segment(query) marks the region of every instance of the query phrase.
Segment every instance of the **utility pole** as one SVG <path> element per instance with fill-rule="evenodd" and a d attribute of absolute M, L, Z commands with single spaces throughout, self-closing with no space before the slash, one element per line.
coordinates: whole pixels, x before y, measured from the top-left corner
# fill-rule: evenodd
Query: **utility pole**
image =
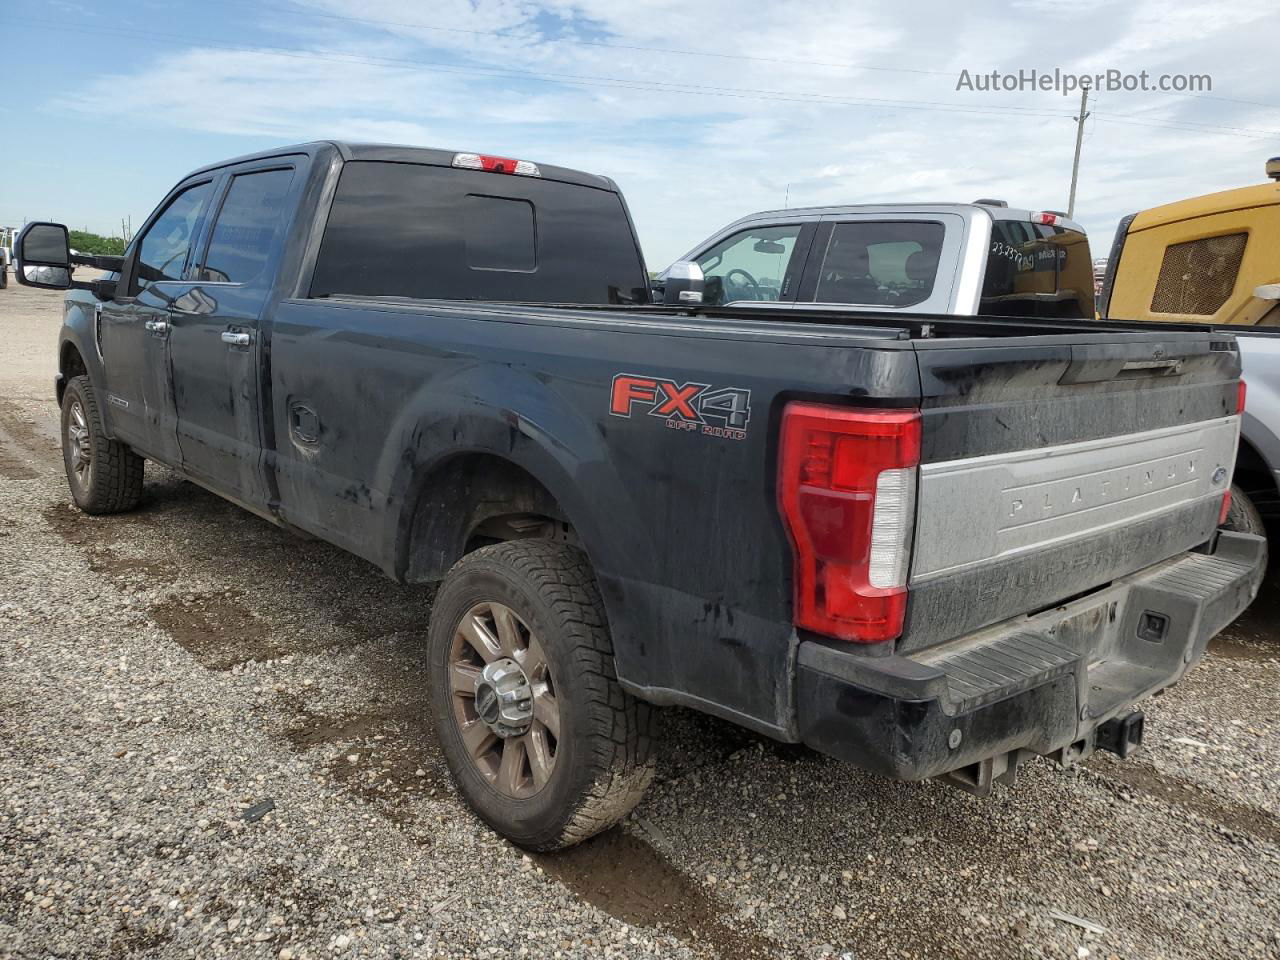
<path fill-rule="evenodd" d="M 1073 220 L 1084 127 L 1085 121 L 1089 115 L 1087 108 L 1087 100 L 1089 92 L 1089 85 L 1085 82 L 1082 86 L 1082 94 L 1079 115 L 1076 119 L 1077 129 L 1067 217 Z"/>

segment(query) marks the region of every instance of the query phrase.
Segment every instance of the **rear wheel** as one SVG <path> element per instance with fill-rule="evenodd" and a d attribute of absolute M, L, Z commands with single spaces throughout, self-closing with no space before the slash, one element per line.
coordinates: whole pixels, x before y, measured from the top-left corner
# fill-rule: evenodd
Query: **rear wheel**
<path fill-rule="evenodd" d="M 624 693 L 615 676 L 612 646 L 598 590 L 585 554 L 568 545 L 538 540 L 518 540 L 487 546 L 469 554 L 451 569 L 437 595 L 429 629 L 431 704 L 444 755 L 464 797 L 483 820 L 516 843 L 534 850 L 551 850 L 575 844 L 617 823 L 637 804 L 653 775 L 652 748 L 656 718 L 650 706 Z"/>
<path fill-rule="evenodd" d="M 1231 504 L 1222 527 L 1230 531 L 1248 533 L 1266 537 L 1266 530 L 1260 514 L 1250 498 L 1239 486 L 1233 484 L 1231 488 Z"/>
<path fill-rule="evenodd" d="M 136 506 L 142 495 L 144 460 L 124 444 L 106 437 L 95 391 L 87 375 L 70 379 L 63 396 L 61 427 L 64 463 L 73 500 L 80 509 L 92 515 L 126 511 Z"/>
<path fill-rule="evenodd" d="M 1249 496 L 1236 484 L 1231 487 L 1232 500 L 1222 528 L 1231 531 L 1252 534 L 1265 538 L 1267 537 L 1267 530 L 1259 512 Z"/>

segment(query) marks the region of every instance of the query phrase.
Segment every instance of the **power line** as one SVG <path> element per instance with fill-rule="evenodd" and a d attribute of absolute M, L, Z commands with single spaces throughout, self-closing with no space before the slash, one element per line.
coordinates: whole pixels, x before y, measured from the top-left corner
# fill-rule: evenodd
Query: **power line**
<path fill-rule="evenodd" d="M 1197 121 L 1177 119 L 1153 118 L 1138 114 L 1103 114 L 1111 122 L 1142 122 L 1147 124 L 1174 125 L 1190 128 L 1201 128 L 1212 131 L 1235 131 L 1251 134 L 1260 134 L 1264 138 L 1280 138 L 1280 131 L 1276 131 L 1219 124 L 1214 124 Z"/>
<path fill-rule="evenodd" d="M 1120 124 L 1160 129 L 1168 129 L 1256 140 L 1276 140 L 1280 135 L 1272 131 L 1257 131 L 1253 133 L 1239 132 L 1229 132 L 1247 128 L 1215 128 L 1204 125 L 1172 120 L 1166 121 L 1146 121 L 1122 118 L 1110 115 L 1095 115 L 1095 119 L 1102 123 Z"/>

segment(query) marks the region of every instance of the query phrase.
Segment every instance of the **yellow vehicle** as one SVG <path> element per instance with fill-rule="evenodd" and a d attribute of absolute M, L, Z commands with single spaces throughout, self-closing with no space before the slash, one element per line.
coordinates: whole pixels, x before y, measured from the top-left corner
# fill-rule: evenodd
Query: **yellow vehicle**
<path fill-rule="evenodd" d="M 1098 316 L 1130 320 L 1280 326 L 1280 159 L 1268 160 L 1265 171 L 1272 182 L 1181 200 L 1123 218 L 1118 227 L 1098 305 Z"/>
<path fill-rule="evenodd" d="M 1267 183 L 1181 200 L 1126 217 L 1119 223 L 1097 305 L 1099 318 L 1206 325 L 1230 325 L 1237 338 L 1249 397 L 1242 418 L 1232 506 L 1226 524 L 1230 528 L 1263 534 L 1262 517 L 1280 518 L 1280 160 L 1279 156 L 1266 162 Z"/>

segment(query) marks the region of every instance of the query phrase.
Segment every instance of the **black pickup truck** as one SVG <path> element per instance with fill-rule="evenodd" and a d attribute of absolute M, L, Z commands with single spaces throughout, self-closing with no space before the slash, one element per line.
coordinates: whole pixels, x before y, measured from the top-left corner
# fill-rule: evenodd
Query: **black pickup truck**
<path fill-rule="evenodd" d="M 937 777 L 982 795 L 1036 754 L 1071 764 L 1099 747 L 1127 755 L 1143 736 L 1136 702 L 1176 682 L 1259 589 L 1262 540 L 1218 529 L 1230 486 L 1243 398 L 1234 338 L 1211 330 L 1147 331 L 1099 322 L 699 306 L 697 265 L 667 271 L 661 298 L 652 292 L 623 197 L 609 179 L 502 157 L 326 142 L 285 148 L 200 169 L 172 189 L 119 260 L 93 259 L 108 278 L 73 282 L 64 227 L 34 223 L 18 242 L 19 280 L 69 294 L 56 375 L 67 473 L 74 501 L 91 514 L 125 510 L 141 502 L 144 458 L 157 461 L 268 520 L 340 545 L 403 582 L 441 581 L 427 638 L 433 668 L 426 684 L 444 752 L 463 794 L 488 824 L 531 849 L 570 845 L 614 823 L 636 804 L 651 776 L 657 705 L 683 704 L 901 779 Z M 978 225 L 962 237 L 980 267 L 989 241 Z"/>

